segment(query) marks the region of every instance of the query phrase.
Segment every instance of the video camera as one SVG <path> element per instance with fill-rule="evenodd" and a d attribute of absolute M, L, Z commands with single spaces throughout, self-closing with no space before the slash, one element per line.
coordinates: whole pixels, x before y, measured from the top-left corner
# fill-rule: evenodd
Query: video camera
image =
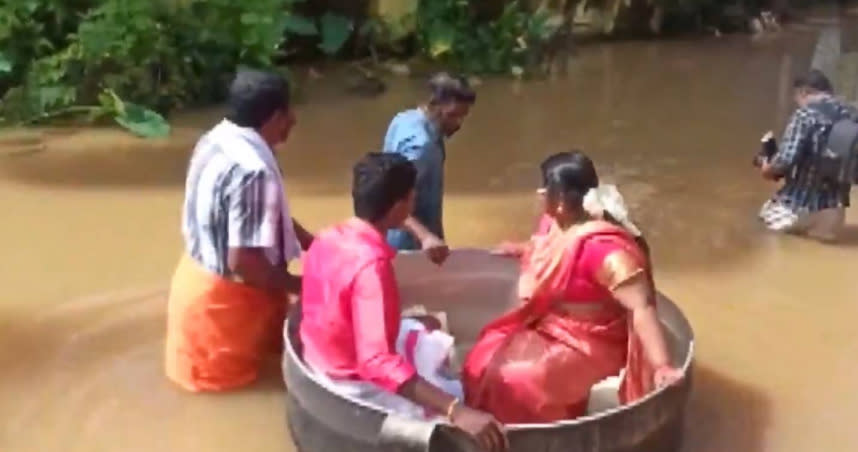
<path fill-rule="evenodd" d="M 761 139 L 761 145 L 759 150 L 754 157 L 753 161 L 753 165 L 758 168 L 762 167 L 763 163 L 768 161 L 778 152 L 778 144 L 772 132 L 768 131 Z M 777 181 L 783 179 L 784 175 L 778 175 L 773 179 Z"/>
<path fill-rule="evenodd" d="M 761 145 L 759 150 L 754 157 L 752 162 L 755 167 L 761 167 L 764 162 L 772 158 L 776 153 L 778 149 L 777 142 L 772 132 L 768 131 L 761 139 Z"/>

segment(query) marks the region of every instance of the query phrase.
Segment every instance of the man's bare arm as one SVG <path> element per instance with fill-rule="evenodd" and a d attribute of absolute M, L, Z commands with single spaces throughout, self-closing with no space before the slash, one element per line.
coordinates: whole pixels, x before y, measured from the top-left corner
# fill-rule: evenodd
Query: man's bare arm
<path fill-rule="evenodd" d="M 300 294 L 301 288 L 301 278 L 290 274 L 285 265 L 272 265 L 268 259 L 263 248 L 229 248 L 228 253 L 228 263 L 230 270 L 246 284 L 265 290 L 276 292 L 285 292 L 295 294 Z"/>
<path fill-rule="evenodd" d="M 403 225 L 406 230 L 410 233 L 416 238 L 418 242 L 423 243 L 428 239 L 435 238 L 433 234 L 424 226 L 417 220 L 413 216 L 409 216 L 405 221 Z"/>
<path fill-rule="evenodd" d="M 445 415 L 448 409 L 457 400 L 442 390 L 416 375 L 399 388 L 398 394 L 407 399 L 421 406 L 428 408 L 434 412 L 441 415 Z"/>
<path fill-rule="evenodd" d="M 436 264 L 440 265 L 446 260 L 449 255 L 449 248 L 444 241 L 430 231 L 411 215 L 405 221 L 403 225 L 418 241 L 430 260 Z"/>
<path fill-rule="evenodd" d="M 298 222 L 298 220 L 293 217 L 292 220 L 293 224 L 293 228 L 297 239 L 301 247 L 304 251 L 308 250 L 315 238 L 313 234 L 311 233 Z"/>

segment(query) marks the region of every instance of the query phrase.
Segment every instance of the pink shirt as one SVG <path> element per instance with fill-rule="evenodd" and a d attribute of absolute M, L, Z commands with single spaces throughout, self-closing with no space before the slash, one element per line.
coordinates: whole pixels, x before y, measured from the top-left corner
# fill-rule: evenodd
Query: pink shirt
<path fill-rule="evenodd" d="M 303 264 L 301 337 L 306 362 L 318 371 L 323 372 L 333 379 L 353 379 L 371 382 L 391 392 L 397 392 L 401 386 L 415 375 L 415 368 L 394 350 L 400 322 L 400 299 L 392 264 L 395 253 L 378 230 L 362 220 L 353 218 L 320 233 L 304 257 Z"/>

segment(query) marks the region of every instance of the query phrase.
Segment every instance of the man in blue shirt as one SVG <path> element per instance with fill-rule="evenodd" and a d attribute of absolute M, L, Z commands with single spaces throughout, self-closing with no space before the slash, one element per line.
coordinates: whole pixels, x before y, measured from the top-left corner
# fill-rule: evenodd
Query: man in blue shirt
<path fill-rule="evenodd" d="M 387 233 L 387 242 L 398 250 L 439 249 L 438 241 L 444 241 L 443 218 L 443 203 L 444 165 L 446 154 L 444 141 L 458 131 L 476 100 L 476 95 L 465 78 L 444 73 L 438 73 L 429 80 L 430 97 L 428 102 L 416 108 L 398 113 L 391 122 L 384 141 L 384 152 L 401 154 L 414 163 L 418 170 L 416 204 L 412 217 L 407 220 L 404 229 L 393 229 Z"/>

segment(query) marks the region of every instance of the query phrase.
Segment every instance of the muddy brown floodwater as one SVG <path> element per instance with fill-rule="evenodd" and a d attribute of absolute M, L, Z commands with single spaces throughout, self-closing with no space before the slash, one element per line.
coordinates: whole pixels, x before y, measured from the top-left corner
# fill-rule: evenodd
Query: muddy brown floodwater
<path fill-rule="evenodd" d="M 534 224 L 536 165 L 545 154 L 578 146 L 594 156 L 605 179 L 618 182 L 655 249 L 658 284 L 686 311 L 698 333 L 698 370 L 688 416 L 687 450 L 693 452 L 811 451 L 846 452 L 858 450 L 856 376 L 858 372 L 858 214 L 849 211 L 850 227 L 843 245 L 829 246 L 763 233 L 753 219 L 757 208 L 774 187 L 760 180 L 748 164 L 763 131 L 781 127 L 789 107 L 781 97 L 786 75 L 807 65 L 815 34 L 807 28 L 764 42 L 741 37 L 695 41 L 618 43 L 586 48 L 566 78 L 521 84 L 492 80 L 479 87 L 479 101 L 464 130 L 448 145 L 446 219 L 450 243 L 456 246 L 487 246 L 506 238 L 523 237 Z M 6 452 L 174 452 L 293 451 L 285 426 L 283 391 L 275 373 L 250 390 L 230 395 L 186 395 L 173 388 L 162 375 L 165 287 L 180 250 L 179 219 L 184 171 L 191 145 L 202 130 L 219 118 L 217 110 L 180 117 L 173 139 L 162 143 L 142 142 L 112 130 L 44 133 L 39 142 L 45 151 L 0 158 L 0 234 L 3 238 L 0 282 L 0 450 Z M 310 99 L 299 109 L 299 126 L 280 156 L 294 213 L 311 228 L 320 228 L 349 215 L 349 167 L 359 154 L 378 147 L 390 116 L 422 97 L 420 82 L 395 80 L 387 94 L 374 100 L 346 97 L 325 78 L 306 87 Z M 26 139 L 8 139 L 4 147 L 27 146 Z"/>

